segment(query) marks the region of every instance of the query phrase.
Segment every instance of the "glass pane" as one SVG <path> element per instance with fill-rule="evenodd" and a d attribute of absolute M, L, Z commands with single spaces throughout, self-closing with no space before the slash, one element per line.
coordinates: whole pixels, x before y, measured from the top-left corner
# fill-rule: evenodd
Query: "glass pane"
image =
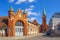
<path fill-rule="evenodd" d="M 23 26 L 22 22 L 18 22 L 20 21 L 16 22 L 16 24 L 14 25 L 19 26 Z"/>
<path fill-rule="evenodd" d="M 60 26 L 58 26 L 57 30 L 59 30 L 60 32 Z"/>

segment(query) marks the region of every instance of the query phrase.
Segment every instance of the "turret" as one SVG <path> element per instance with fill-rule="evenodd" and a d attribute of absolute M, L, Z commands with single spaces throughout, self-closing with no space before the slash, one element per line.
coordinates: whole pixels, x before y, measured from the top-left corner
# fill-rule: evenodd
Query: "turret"
<path fill-rule="evenodd" d="M 23 13 L 26 14 L 26 10 L 24 9 Z"/>
<path fill-rule="evenodd" d="M 11 18 L 13 15 L 14 17 L 14 11 L 12 7 L 11 6 L 9 12 L 8 10 L 9 15 L 7 15 Z"/>
<path fill-rule="evenodd" d="M 25 9 L 24 8 L 23 15 L 25 15 L 25 17 L 27 17 L 27 13 Z"/>

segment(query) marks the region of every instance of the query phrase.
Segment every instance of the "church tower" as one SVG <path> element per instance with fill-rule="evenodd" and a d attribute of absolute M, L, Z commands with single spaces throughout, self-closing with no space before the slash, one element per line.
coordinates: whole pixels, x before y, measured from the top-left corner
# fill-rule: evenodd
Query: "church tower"
<path fill-rule="evenodd" d="M 42 23 L 43 25 L 46 24 L 46 12 L 44 7 L 42 19 Z"/>
<path fill-rule="evenodd" d="M 46 14 L 45 7 L 43 11 L 42 22 L 42 32 L 47 32 L 48 30 L 48 26 L 46 22 Z"/>

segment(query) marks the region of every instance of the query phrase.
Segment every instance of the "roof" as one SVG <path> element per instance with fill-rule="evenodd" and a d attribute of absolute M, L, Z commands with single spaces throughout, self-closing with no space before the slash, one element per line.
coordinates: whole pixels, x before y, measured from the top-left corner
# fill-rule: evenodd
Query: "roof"
<path fill-rule="evenodd" d="M 38 21 L 37 23 L 36 18 L 32 23 L 32 24 L 37 25 L 38 25 Z"/>
<path fill-rule="evenodd" d="M 7 16 L 3 16 L 1 17 L 0 18 L 0 27 L 7 26 L 8 24 L 8 17 Z"/>
<path fill-rule="evenodd" d="M 57 12 L 51 17 L 56 18 L 60 18 L 60 12 Z"/>
<path fill-rule="evenodd" d="M 46 16 L 46 12 L 45 7 L 43 11 L 43 16 Z"/>

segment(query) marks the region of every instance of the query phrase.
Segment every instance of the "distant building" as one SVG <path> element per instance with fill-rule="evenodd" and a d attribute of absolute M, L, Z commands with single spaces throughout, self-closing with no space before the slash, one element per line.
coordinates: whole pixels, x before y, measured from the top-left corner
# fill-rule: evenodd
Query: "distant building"
<path fill-rule="evenodd" d="M 47 32 L 48 30 L 48 26 L 46 22 L 46 11 L 44 7 L 42 19 L 42 23 L 41 27 L 40 32 Z"/>
<path fill-rule="evenodd" d="M 38 22 L 35 20 L 37 19 L 33 20 L 32 24 L 33 24 L 37 26 L 38 26 Z"/>
<path fill-rule="evenodd" d="M 51 29 L 55 31 L 56 34 L 60 34 L 60 13 L 55 13 L 51 18 L 49 22 L 49 30 L 51 30 Z"/>
<path fill-rule="evenodd" d="M 19 8 L 18 10 L 15 14 L 14 11 L 12 8 L 12 6 L 8 12 L 9 13 L 8 16 L 6 16 L 0 17 L 0 27 L 2 28 L 3 32 L 4 35 L 5 33 L 5 36 L 25 36 L 38 33 L 41 31 L 42 32 L 47 32 L 48 30 L 48 25 L 46 23 L 46 19 L 45 10 L 43 13 L 42 22 L 43 22 L 41 27 L 35 19 L 33 22 L 29 22 L 28 19 L 26 11 L 25 12 L 25 9 L 23 13 Z"/>

